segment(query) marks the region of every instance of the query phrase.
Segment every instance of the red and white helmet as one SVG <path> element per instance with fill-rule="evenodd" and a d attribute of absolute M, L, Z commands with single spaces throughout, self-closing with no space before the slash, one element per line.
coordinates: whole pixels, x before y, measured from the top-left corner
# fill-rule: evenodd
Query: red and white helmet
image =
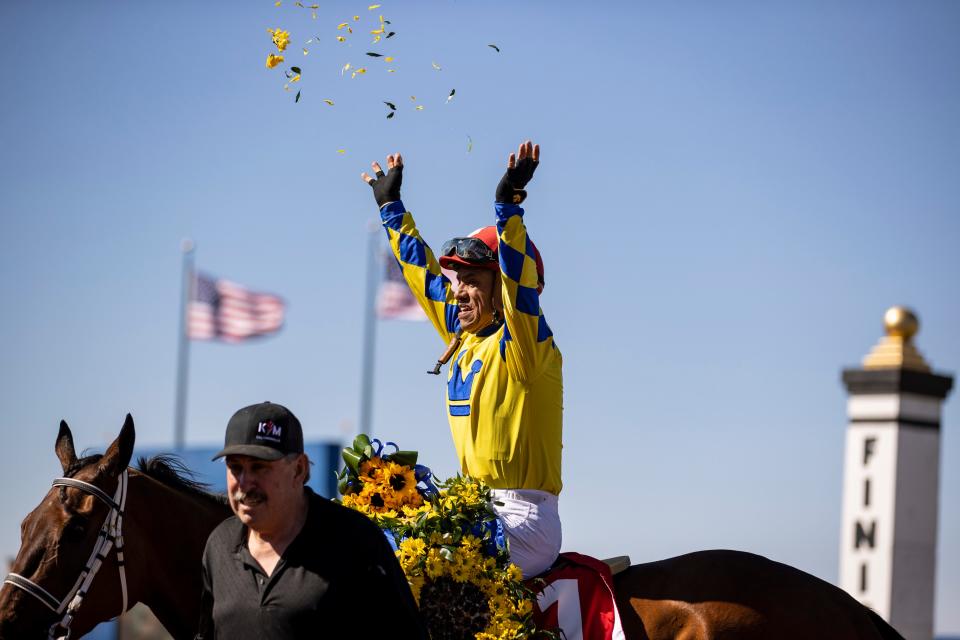
<path fill-rule="evenodd" d="M 496 226 L 487 226 L 476 230 L 467 236 L 454 238 L 444 243 L 439 260 L 441 267 L 454 270 L 462 266 L 487 269 L 495 271 L 499 270 L 498 250 L 499 246 L 499 235 Z M 543 290 L 544 282 L 544 265 L 539 251 L 531 240 L 538 277 L 538 292 Z"/>

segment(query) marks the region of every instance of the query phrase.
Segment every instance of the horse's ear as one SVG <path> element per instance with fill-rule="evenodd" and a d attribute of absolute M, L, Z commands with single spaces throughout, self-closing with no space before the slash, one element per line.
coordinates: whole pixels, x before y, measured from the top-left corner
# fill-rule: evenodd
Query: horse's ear
<path fill-rule="evenodd" d="M 55 444 L 55 452 L 62 465 L 63 472 L 66 473 L 67 469 L 77 461 L 74 446 L 72 434 L 66 422 L 61 419 L 59 431 Z"/>
<path fill-rule="evenodd" d="M 116 440 L 110 445 L 100 461 L 99 468 L 100 472 L 113 476 L 119 475 L 129 464 L 132 456 L 135 440 L 135 432 L 133 420 L 130 414 L 127 414 L 124 424 Z"/>

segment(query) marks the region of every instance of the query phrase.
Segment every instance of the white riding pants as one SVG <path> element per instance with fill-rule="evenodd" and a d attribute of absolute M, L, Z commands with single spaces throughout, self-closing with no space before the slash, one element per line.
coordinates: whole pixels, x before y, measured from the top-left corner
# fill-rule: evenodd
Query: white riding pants
<path fill-rule="evenodd" d="M 536 490 L 508 490 L 492 489 L 492 496 L 494 501 L 493 508 L 502 522 L 505 534 L 508 541 L 511 561 L 520 568 L 525 578 L 533 577 L 547 570 L 555 561 L 560 551 L 562 540 L 561 524 L 558 509 L 558 497 L 548 492 Z"/>

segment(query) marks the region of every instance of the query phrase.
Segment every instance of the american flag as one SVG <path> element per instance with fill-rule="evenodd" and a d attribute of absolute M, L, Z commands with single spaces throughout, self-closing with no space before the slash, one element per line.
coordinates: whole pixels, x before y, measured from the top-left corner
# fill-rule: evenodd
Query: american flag
<path fill-rule="evenodd" d="M 283 326 L 285 305 L 283 299 L 271 294 L 253 292 L 235 283 L 221 279 L 217 279 L 198 272 L 194 278 L 187 314 L 187 338 L 195 340 L 219 340 L 232 343 L 241 342 L 247 339 L 276 332 Z"/>
<path fill-rule="evenodd" d="M 384 261 L 386 268 L 384 278 L 380 286 L 377 303 L 377 314 L 380 319 L 387 319 L 414 320 L 419 321 L 426 320 L 426 316 L 411 292 L 404 278 L 400 267 L 392 254 L 384 254 Z"/>

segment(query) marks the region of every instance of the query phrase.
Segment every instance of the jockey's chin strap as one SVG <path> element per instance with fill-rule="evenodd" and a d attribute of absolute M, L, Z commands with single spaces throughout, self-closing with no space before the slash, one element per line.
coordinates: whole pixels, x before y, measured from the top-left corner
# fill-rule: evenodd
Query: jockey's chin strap
<path fill-rule="evenodd" d="M 62 618 L 51 625 L 48 631 L 48 640 L 67 640 L 70 636 L 70 626 L 79 610 L 96 574 L 112 549 L 116 548 L 122 596 L 122 613 L 128 609 L 128 598 L 124 564 L 122 528 L 128 481 L 128 473 L 125 469 L 119 478 L 115 496 L 111 497 L 95 485 L 71 478 L 58 478 L 53 481 L 52 487 L 72 487 L 94 496 L 109 507 L 110 511 L 104 521 L 89 559 L 72 588 L 63 599 L 59 600 L 45 589 L 29 579 L 14 573 L 9 573 L 4 581 L 36 598 L 57 615 L 62 614 Z"/>

